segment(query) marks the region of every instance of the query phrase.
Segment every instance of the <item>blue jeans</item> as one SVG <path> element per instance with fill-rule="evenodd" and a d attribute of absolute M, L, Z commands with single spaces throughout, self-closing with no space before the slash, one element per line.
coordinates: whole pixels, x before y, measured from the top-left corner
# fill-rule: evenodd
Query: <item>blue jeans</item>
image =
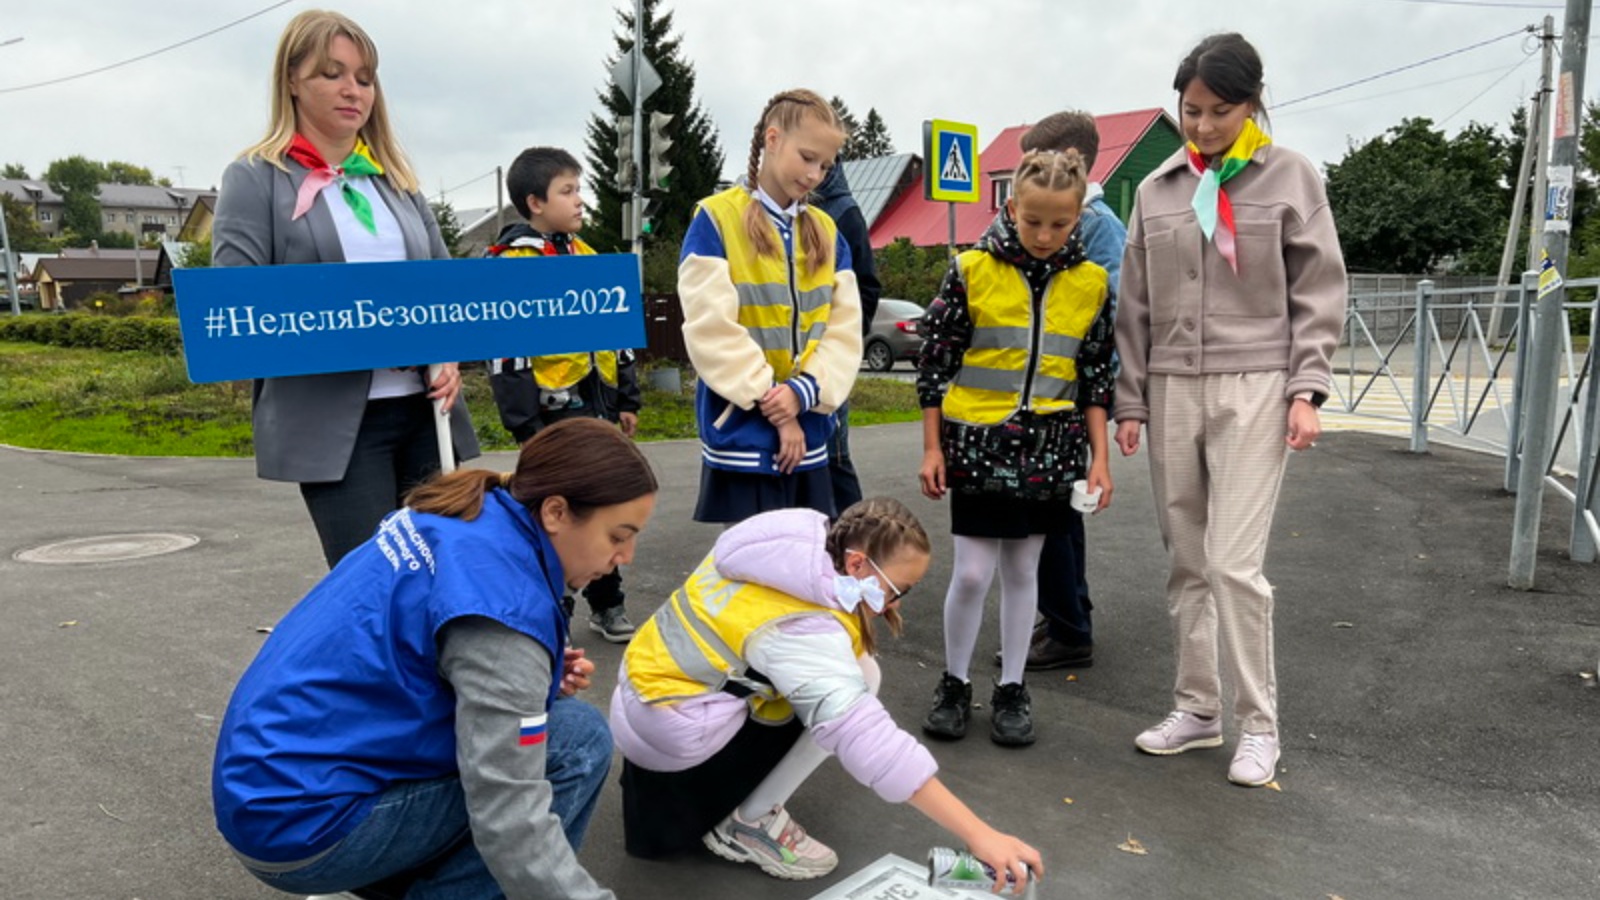
<path fill-rule="evenodd" d="M 471 840 L 461 841 L 470 831 L 463 786 L 456 775 L 431 780 L 398 784 L 382 794 L 368 816 L 345 838 L 310 863 L 288 872 L 252 872 L 258 879 L 279 890 L 295 893 L 334 893 L 369 885 L 421 866 L 437 864 L 428 876 L 412 884 L 406 900 L 500 900 L 504 895 Z M 546 777 L 553 789 L 551 811 L 560 819 L 567 840 L 575 852 L 579 849 L 611 764 L 612 744 L 605 718 L 593 705 L 563 697 L 549 707 Z M 441 860 L 441 854 L 459 844 L 458 848 Z"/>
<path fill-rule="evenodd" d="M 1086 540 L 1083 515 L 1072 510 L 1067 533 L 1047 535 L 1040 559 L 1038 594 L 1038 610 L 1045 619 L 1050 637 L 1066 645 L 1084 646 L 1093 644 L 1091 616 L 1092 605 L 1086 575 Z"/>

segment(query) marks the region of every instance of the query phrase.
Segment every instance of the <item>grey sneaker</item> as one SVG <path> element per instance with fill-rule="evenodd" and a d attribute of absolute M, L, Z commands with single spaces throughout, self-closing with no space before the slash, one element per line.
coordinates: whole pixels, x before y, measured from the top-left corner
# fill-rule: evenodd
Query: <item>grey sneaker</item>
<path fill-rule="evenodd" d="M 588 619 L 590 629 L 600 634 L 604 640 L 613 643 L 627 643 L 637 630 L 620 605 L 591 614 Z"/>
<path fill-rule="evenodd" d="M 808 836 L 803 828 L 795 823 L 783 807 L 779 806 L 754 822 L 744 822 L 735 810 L 702 838 L 704 845 L 719 857 L 735 862 L 751 862 L 770 875 L 785 880 L 806 880 L 821 877 L 831 872 L 838 864 L 837 855 L 827 846 Z"/>
<path fill-rule="evenodd" d="M 1279 741 L 1276 735 L 1265 733 L 1257 734 L 1243 733 L 1230 767 L 1228 777 L 1231 782 L 1242 786 L 1257 787 L 1266 785 L 1275 778 L 1275 767 L 1280 755 Z"/>
<path fill-rule="evenodd" d="M 1216 718 L 1205 719 L 1184 711 L 1173 711 L 1159 724 L 1141 733 L 1136 739 L 1136 746 L 1142 751 L 1156 755 L 1174 755 L 1193 749 L 1219 746 L 1223 743 L 1220 720 Z"/>

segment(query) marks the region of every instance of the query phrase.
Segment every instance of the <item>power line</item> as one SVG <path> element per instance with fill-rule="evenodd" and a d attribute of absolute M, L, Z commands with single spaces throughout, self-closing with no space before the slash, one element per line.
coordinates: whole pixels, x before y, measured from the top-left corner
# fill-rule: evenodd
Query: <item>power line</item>
<path fill-rule="evenodd" d="M 1437 123 L 1441 128 L 1457 115 L 1462 112 L 1520 68 L 1529 60 L 1533 58 L 1533 54 L 1530 53 L 1508 69 L 1483 89 L 1451 113 Z"/>
<path fill-rule="evenodd" d="M 1560 4 L 1524 4 L 1505 2 L 1491 2 L 1491 0 L 1396 0 L 1396 2 L 1404 2 L 1439 5 L 1494 8 L 1503 8 L 1527 10 L 1553 9 L 1564 9 Z"/>
<path fill-rule="evenodd" d="M 0 94 L 13 93 L 63 83 L 101 73 L 147 59 L 195 42 L 294 2 L 294 0 L 281 0 L 260 10 L 203 33 L 176 43 L 118 62 L 87 71 L 34 83 L 0 89 Z"/>
<path fill-rule="evenodd" d="M 1282 113 L 1274 112 L 1274 119 L 1291 117 L 1356 103 L 1362 103 L 1428 88 L 1501 72 L 1501 68 L 1497 67 L 1453 76 L 1437 80 L 1408 86 L 1374 94 L 1334 101 L 1309 107 L 1302 107 Z M 1512 67 L 1513 71 L 1519 66 L 1523 65 L 1534 54 L 1530 53 Z"/>
<path fill-rule="evenodd" d="M 1526 26 L 1505 34 L 1432 57 L 1319 91 L 1271 106 L 1272 111 L 1311 99 L 1340 91 L 1362 84 L 1435 62 L 1515 36 L 1532 31 L 1534 26 Z"/>
<path fill-rule="evenodd" d="M 497 170 L 490 170 L 448 189 L 441 189 L 435 197 L 438 200 L 442 200 L 449 194 L 476 183 L 484 179 L 495 175 Z"/>

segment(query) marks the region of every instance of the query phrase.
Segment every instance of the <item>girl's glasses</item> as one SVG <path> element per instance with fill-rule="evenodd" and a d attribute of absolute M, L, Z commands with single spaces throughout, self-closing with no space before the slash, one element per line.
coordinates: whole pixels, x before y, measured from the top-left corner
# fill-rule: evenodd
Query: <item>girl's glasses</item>
<path fill-rule="evenodd" d="M 897 587 L 880 566 L 869 556 L 863 554 L 863 556 L 876 572 L 883 580 L 893 594 L 891 601 L 897 601 L 901 599 L 909 589 L 903 590 Z"/>

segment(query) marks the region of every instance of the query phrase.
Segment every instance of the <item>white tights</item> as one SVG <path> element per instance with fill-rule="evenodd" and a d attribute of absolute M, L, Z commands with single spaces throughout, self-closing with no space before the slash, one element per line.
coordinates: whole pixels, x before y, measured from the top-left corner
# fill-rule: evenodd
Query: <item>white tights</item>
<path fill-rule="evenodd" d="M 800 736 L 793 747 L 737 809 L 737 814 L 743 821 L 752 822 L 785 803 L 800 786 L 830 754 L 817 745 L 808 730 Z M 863 655 L 858 659 L 868 691 L 874 695 L 878 694 L 882 678 L 881 670 L 873 657 Z"/>
<path fill-rule="evenodd" d="M 970 667 L 983 616 L 985 600 L 998 564 L 1001 582 L 1000 627 L 1002 666 L 1000 683 L 1021 683 L 1037 605 L 1039 561 L 1045 536 L 1033 535 L 1023 539 L 997 539 L 955 536 L 952 574 L 944 608 L 944 628 L 947 672 L 964 681 L 969 680 Z"/>

